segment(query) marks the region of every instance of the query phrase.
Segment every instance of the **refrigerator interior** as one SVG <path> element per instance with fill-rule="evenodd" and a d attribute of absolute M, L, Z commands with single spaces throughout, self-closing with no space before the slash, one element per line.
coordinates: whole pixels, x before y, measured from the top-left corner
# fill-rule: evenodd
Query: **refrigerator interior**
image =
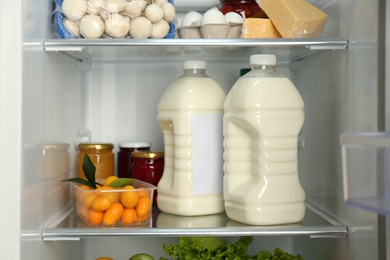
<path fill-rule="evenodd" d="M 162 243 L 176 243 L 177 238 L 173 236 L 101 236 L 89 238 L 68 238 L 55 241 L 42 241 L 45 227 L 53 225 L 71 205 L 69 186 L 60 180 L 76 175 L 77 161 L 76 143 L 80 141 L 79 130 L 90 129 L 92 141 L 112 142 L 116 145 L 125 140 L 151 140 L 153 150 L 163 150 L 163 137 L 156 121 L 158 100 L 169 84 L 182 73 L 182 61 L 190 59 L 202 59 L 207 61 L 207 74 L 216 80 L 228 92 L 238 78 L 241 68 L 247 68 L 250 54 L 275 53 L 278 58 L 278 70 L 288 76 L 298 88 L 305 103 L 305 121 L 299 140 L 299 174 L 309 202 L 347 227 L 347 237 L 313 237 L 302 235 L 256 236 L 250 252 L 278 247 L 295 254 L 300 253 L 307 259 L 377 259 L 381 253 L 376 214 L 344 206 L 339 135 L 346 131 L 376 131 L 378 127 L 378 112 L 381 108 L 378 101 L 378 89 L 383 82 L 377 72 L 380 62 L 378 55 L 381 21 L 379 1 L 350 0 L 310 1 L 328 13 L 329 18 L 323 33 L 324 38 L 344 38 L 348 40 L 347 48 L 320 50 L 297 47 L 205 46 L 117 46 L 88 47 L 81 52 L 76 49 L 52 51 L 56 48 L 45 48 L 45 40 L 54 38 L 51 21 L 52 1 L 22 0 L 1 3 L 0 14 L 0 58 L 0 135 L 1 171 L 14 185 L 0 191 L 2 198 L 11 198 L 1 204 L 10 210 L 10 215 L 0 217 L 7 228 L 0 236 L 0 242 L 10 246 L 8 251 L 0 250 L 1 259 L 93 259 L 105 255 L 118 259 L 126 259 L 134 253 L 147 252 L 157 257 L 162 255 Z M 233 241 L 238 237 L 227 234 L 226 239 Z M 11 16 L 4 8 L 16 10 Z M 14 20 L 13 31 L 6 26 Z M 79 60 L 84 54 L 87 59 Z"/>

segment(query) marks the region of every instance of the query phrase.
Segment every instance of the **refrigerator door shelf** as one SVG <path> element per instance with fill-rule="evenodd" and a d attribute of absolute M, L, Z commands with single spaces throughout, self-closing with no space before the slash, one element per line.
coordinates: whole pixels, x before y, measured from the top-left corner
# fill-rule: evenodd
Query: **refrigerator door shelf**
<path fill-rule="evenodd" d="M 342 160 L 343 172 L 344 198 L 347 205 L 358 208 L 374 212 L 383 215 L 390 215 L 390 159 L 390 132 L 349 132 L 341 134 L 340 141 L 342 145 Z"/>

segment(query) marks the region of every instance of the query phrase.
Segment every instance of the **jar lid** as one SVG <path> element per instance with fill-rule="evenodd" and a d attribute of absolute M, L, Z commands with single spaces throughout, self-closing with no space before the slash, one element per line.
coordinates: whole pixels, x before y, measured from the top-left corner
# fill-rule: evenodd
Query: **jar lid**
<path fill-rule="evenodd" d="M 46 150 L 68 150 L 70 146 L 68 143 L 54 143 L 50 144 L 47 144 L 43 145 L 43 149 Z"/>
<path fill-rule="evenodd" d="M 150 148 L 152 144 L 151 142 L 145 141 L 125 141 L 120 143 L 117 145 L 121 148 L 142 148 L 146 147 Z"/>
<path fill-rule="evenodd" d="M 110 143 L 80 143 L 79 145 L 78 143 L 78 148 L 84 150 L 95 150 L 110 149 L 114 148 L 114 144 Z"/>
<path fill-rule="evenodd" d="M 163 158 L 164 156 L 164 152 L 158 152 L 142 151 L 137 151 L 130 154 L 135 158 Z"/>
<path fill-rule="evenodd" d="M 47 144 L 43 145 L 42 150 L 43 157 L 44 156 L 51 154 L 64 154 L 68 153 L 68 150 L 70 146 L 68 143 L 53 143 L 51 144 Z"/>

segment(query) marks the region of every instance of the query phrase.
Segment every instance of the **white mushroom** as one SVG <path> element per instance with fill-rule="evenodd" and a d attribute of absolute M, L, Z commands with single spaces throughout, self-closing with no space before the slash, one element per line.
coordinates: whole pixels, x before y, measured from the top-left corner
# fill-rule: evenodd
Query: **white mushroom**
<path fill-rule="evenodd" d="M 129 17 L 125 17 L 119 14 L 113 14 L 106 20 L 105 21 L 105 32 L 110 36 L 117 38 L 121 38 L 125 37 L 128 33 L 130 28 L 130 19 Z"/>
<path fill-rule="evenodd" d="M 90 14 L 98 14 L 102 9 L 105 5 L 105 0 L 87 0 L 87 13 Z"/>
<path fill-rule="evenodd" d="M 141 17 L 136 18 L 130 22 L 130 28 L 129 33 L 132 38 L 141 39 L 146 39 L 150 37 L 152 32 L 153 27 L 151 21 L 145 17 L 141 16 Z"/>
<path fill-rule="evenodd" d="M 104 23 L 102 18 L 96 15 L 92 14 L 84 16 L 81 20 L 79 27 L 80 27 L 80 31 L 81 35 L 85 38 L 99 38 L 103 35 L 104 29 Z"/>
<path fill-rule="evenodd" d="M 142 10 L 140 5 L 139 5 L 135 2 L 127 2 L 126 6 L 122 14 L 123 15 L 130 17 L 132 19 L 136 18 L 141 16 Z"/>
<path fill-rule="evenodd" d="M 163 19 L 167 21 L 168 22 L 170 22 L 174 20 L 176 15 L 174 6 L 170 3 L 168 2 L 161 4 L 161 7 L 163 11 Z"/>
<path fill-rule="evenodd" d="M 105 9 L 110 13 L 117 13 L 121 12 L 125 9 L 126 5 L 126 0 L 106 0 L 106 4 Z"/>
<path fill-rule="evenodd" d="M 152 23 L 156 23 L 162 20 L 164 15 L 163 11 L 161 7 L 155 4 L 151 4 L 147 6 L 145 10 L 145 17 L 149 19 Z"/>
<path fill-rule="evenodd" d="M 146 8 L 146 7 L 149 3 L 145 0 L 129 0 L 128 2 L 136 4 L 141 8 L 141 12 L 143 12 Z"/>
<path fill-rule="evenodd" d="M 64 0 L 62 3 L 62 11 L 65 16 L 69 19 L 74 20 L 74 21 L 79 20 L 86 14 L 87 10 L 87 4 L 86 0 Z"/>
<path fill-rule="evenodd" d="M 158 38 L 160 39 L 165 37 L 169 32 L 170 27 L 167 21 L 163 20 L 160 21 L 160 22 L 153 24 L 152 35 L 151 33 L 151 38 Z"/>
<path fill-rule="evenodd" d="M 154 0 L 154 4 L 161 6 L 162 4 L 168 2 L 168 0 Z"/>
<path fill-rule="evenodd" d="M 63 22 L 64 26 L 68 31 L 70 34 L 76 37 L 80 37 L 80 33 L 79 26 L 77 22 L 69 19 L 64 19 Z"/>
<path fill-rule="evenodd" d="M 112 14 L 106 10 L 104 6 L 103 8 L 99 13 L 98 15 L 104 20 L 108 19 L 108 17 Z"/>

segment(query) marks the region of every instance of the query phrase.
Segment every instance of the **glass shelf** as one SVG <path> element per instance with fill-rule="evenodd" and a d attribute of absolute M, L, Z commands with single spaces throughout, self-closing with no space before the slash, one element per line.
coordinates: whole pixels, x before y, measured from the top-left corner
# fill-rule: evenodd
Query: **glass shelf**
<path fill-rule="evenodd" d="M 98 39 L 94 40 L 76 39 L 47 39 L 44 43 L 45 52 L 62 52 L 72 57 L 81 62 L 85 62 L 91 59 L 95 62 L 102 62 L 113 61 L 118 62 L 167 60 L 181 58 L 186 58 L 196 56 L 200 56 L 214 60 L 229 60 L 246 59 L 249 55 L 268 52 L 272 52 L 278 56 L 278 60 L 284 60 L 293 61 L 301 59 L 318 51 L 333 50 L 343 50 L 347 48 L 348 43 L 346 39 L 342 38 L 317 38 L 313 39 L 148 39 L 144 40 L 134 39 Z"/>
<path fill-rule="evenodd" d="M 63 216 L 43 230 L 42 234 L 43 240 L 47 241 L 70 240 L 77 240 L 88 237 L 133 236 L 173 237 L 180 236 L 281 236 L 292 235 L 309 236 L 314 238 L 319 237 L 347 237 L 347 228 L 343 225 L 307 203 L 307 208 L 305 216 L 302 222 L 293 224 L 272 226 L 251 226 L 239 223 L 228 219 L 225 213 L 213 215 L 194 217 L 185 217 L 177 216 L 161 212 L 155 207 L 152 218 L 152 225 L 145 227 L 127 227 L 97 228 L 89 227 L 83 222 L 79 220 L 71 208 L 63 214 Z"/>

